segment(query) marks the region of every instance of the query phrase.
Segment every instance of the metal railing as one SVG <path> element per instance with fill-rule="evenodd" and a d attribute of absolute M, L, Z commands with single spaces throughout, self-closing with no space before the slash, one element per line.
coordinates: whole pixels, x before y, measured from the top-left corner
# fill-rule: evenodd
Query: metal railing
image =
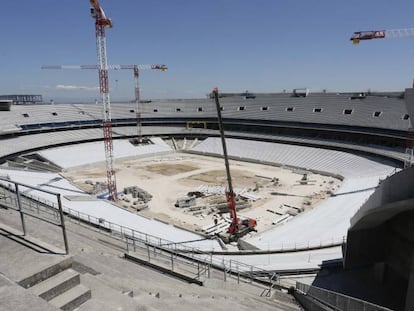
<path fill-rule="evenodd" d="M 197 264 L 201 264 L 201 269 L 198 265 L 196 269 L 206 270 L 208 275 L 211 267 L 223 271 L 225 280 L 229 277 L 236 279 L 237 281 L 246 280 L 249 282 L 254 282 L 271 286 L 273 288 L 278 278 L 274 276 L 274 272 L 269 271 L 231 259 L 227 260 L 213 256 L 211 253 L 206 253 L 197 248 L 187 246 L 179 242 L 174 242 L 142 232 L 117 224 L 111 222 L 102 218 L 98 218 L 87 214 L 64 207 L 63 210 L 69 216 L 71 220 L 77 222 L 79 225 L 86 224 L 95 228 L 99 231 L 117 239 L 125 242 L 125 249 L 129 252 L 136 251 L 137 248 L 146 249 L 147 253 L 146 257 L 150 260 L 159 253 L 170 254 L 165 256 L 170 262 L 172 268 L 175 261 L 179 262 L 190 261 Z M 197 270 L 197 274 L 203 274 Z M 148 251 L 152 249 L 152 253 Z"/>
<path fill-rule="evenodd" d="M 156 263 L 156 265 L 161 266 L 166 269 L 175 272 L 186 275 L 190 275 L 193 279 L 200 280 L 204 277 L 210 278 L 210 269 L 211 267 L 209 263 L 203 260 L 197 260 L 193 257 L 180 254 L 173 250 L 169 250 L 159 246 L 159 245 L 148 243 L 139 239 L 125 236 L 127 251 L 128 254 L 133 254 L 133 256 L 141 258 L 149 263 Z"/>
<path fill-rule="evenodd" d="M 237 281 L 246 280 L 250 282 L 256 282 L 273 286 L 275 282 L 278 278 L 274 276 L 275 273 L 231 259 L 227 260 L 213 256 L 211 253 L 206 253 L 197 248 L 187 246 L 179 242 L 174 242 L 142 232 L 93 216 L 62 206 L 62 212 L 67 215 L 67 220 L 75 222 L 80 225 L 84 224 L 110 236 L 114 238 L 125 242 L 125 249 L 128 251 L 138 247 L 152 249 L 155 256 L 154 250 L 159 253 L 169 253 L 168 257 L 170 261 L 171 266 L 174 266 L 174 261 L 186 262 L 190 261 L 197 264 L 197 274 L 202 275 L 203 271 L 209 275 L 210 268 L 222 270 L 224 274 L 223 279 L 232 278 L 237 279 Z M 38 197 L 32 194 L 19 192 L 25 199 L 20 205 L 22 211 L 26 214 L 32 216 L 36 214 L 46 215 L 49 218 L 53 218 L 59 221 L 59 202 L 55 203 L 44 198 Z M 0 189 L 0 203 L 14 209 L 19 205 L 17 198 L 12 188 L 7 183 L 13 184 L 15 182 L 0 177 L 1 182 Z M 45 191 L 34 187 L 24 185 L 25 187 L 36 190 Z M 59 223 L 58 221 L 53 222 L 51 219 L 47 219 L 48 222 Z"/>
<path fill-rule="evenodd" d="M 69 249 L 64 219 L 64 215 L 61 200 L 61 194 L 42 189 L 22 183 L 16 182 L 4 177 L 0 177 L 1 185 L 0 190 L 0 204 L 16 211 L 20 214 L 21 224 L 23 235 L 24 237 L 27 233 L 25 220 L 25 216 L 29 216 L 50 224 L 61 228 L 65 250 L 65 254 L 69 254 Z M 45 202 L 33 200 L 33 198 L 27 195 L 22 189 L 30 189 L 46 193 L 55 196 L 56 202 L 51 206 Z M 37 210 L 36 214 L 32 211 Z"/>
<path fill-rule="evenodd" d="M 311 297 L 315 299 L 321 303 L 335 310 L 340 311 L 346 311 L 350 310 L 357 311 L 394 311 L 392 310 L 375 304 L 342 294 L 310 285 L 296 282 L 296 289 L 298 292 Z"/>

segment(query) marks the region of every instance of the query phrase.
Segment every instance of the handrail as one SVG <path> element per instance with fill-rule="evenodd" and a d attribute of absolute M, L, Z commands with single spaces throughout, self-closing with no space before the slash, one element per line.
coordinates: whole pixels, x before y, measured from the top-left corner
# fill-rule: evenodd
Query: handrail
<path fill-rule="evenodd" d="M 61 194 L 46 190 L 41 189 L 37 187 L 32 186 L 22 183 L 10 180 L 9 178 L 5 178 L 0 176 L 0 187 L 6 190 L 11 194 L 16 195 L 14 200 L 10 195 L 10 208 L 14 209 L 20 214 L 22 230 L 25 237 L 26 233 L 26 228 L 24 216 L 26 215 L 40 220 L 59 227 L 62 229 L 62 233 L 65 250 L 66 255 L 69 254 L 69 249 L 65 225 L 63 210 L 61 200 Z M 24 203 L 23 198 L 28 198 L 20 189 L 24 187 L 56 196 L 57 204 L 52 206 L 60 216 L 54 215 L 59 221 L 57 222 L 34 214 L 26 211 L 25 210 L 26 207 Z M 47 204 L 37 201 L 44 206 L 47 206 Z M 36 205 L 39 215 L 39 205 Z M 6 182 L 6 185 L 2 185 L 1 182 Z M 14 184 L 14 190 L 11 185 L 11 184 Z M 29 200 L 33 200 L 31 197 Z"/>
<path fill-rule="evenodd" d="M 215 257 L 215 252 L 211 251 L 206 251 L 193 247 L 186 246 L 185 244 L 168 240 L 129 228 L 109 221 L 102 218 L 100 218 L 62 206 L 63 212 L 71 218 L 78 219 L 79 222 L 84 222 L 108 233 L 112 236 L 123 239 L 135 239 L 150 245 L 156 245 L 158 248 L 171 251 L 176 255 L 190 254 L 189 257 L 197 261 L 208 263 L 216 268 L 221 269 L 228 267 L 233 275 L 244 276 L 250 278 L 254 278 L 263 283 L 263 279 L 275 273 L 275 270 L 267 270 L 232 259 L 227 260 Z M 57 205 L 53 202 L 35 195 L 27 193 L 23 195 L 32 200 L 37 201 L 44 205 L 57 209 Z M 11 182 L 10 180 L 0 178 L 0 180 L 7 182 Z M 249 250 L 242 253 L 251 254 Z M 332 245 L 333 238 L 329 244 Z M 343 242 L 343 237 L 339 240 Z M 276 253 L 281 250 L 275 250 Z M 39 209 L 39 206 L 34 206 Z M 320 240 L 320 245 L 323 246 Z M 307 250 L 311 249 L 310 246 Z M 29 187 L 36 189 L 35 187 Z"/>
<path fill-rule="evenodd" d="M 374 311 L 392 311 L 391 309 L 381 306 L 356 298 L 332 291 L 311 285 L 306 284 L 298 282 L 296 282 L 296 289 L 298 292 L 311 297 L 335 310 L 342 311 L 350 310 L 357 311 L 363 311 L 367 310 Z"/>

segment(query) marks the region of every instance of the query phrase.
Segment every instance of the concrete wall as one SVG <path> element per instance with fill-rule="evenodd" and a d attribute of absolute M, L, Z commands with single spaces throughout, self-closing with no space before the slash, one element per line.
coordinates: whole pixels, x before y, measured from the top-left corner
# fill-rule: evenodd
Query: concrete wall
<path fill-rule="evenodd" d="M 367 201 L 351 219 L 351 230 L 353 231 L 359 229 L 377 226 L 382 223 L 387 219 L 401 211 L 389 205 L 394 205 L 398 202 L 414 199 L 413 183 L 414 179 L 414 168 L 409 168 L 395 174 L 383 181 L 375 192 L 370 197 Z M 404 204 L 403 209 L 407 209 L 409 207 Z"/>
<path fill-rule="evenodd" d="M 411 125 L 411 127 L 414 127 L 413 125 L 414 119 L 414 88 L 407 88 L 405 91 L 405 96 L 404 98 L 406 106 L 407 111 L 410 117 Z"/>
<path fill-rule="evenodd" d="M 387 286 L 394 297 L 397 305 L 402 306 L 400 310 L 409 310 L 414 304 L 414 297 L 410 291 L 414 286 L 414 192 L 413 188 L 414 182 L 414 168 L 412 167 L 396 174 L 385 180 L 351 220 L 351 227 L 348 231 L 347 241 L 344 253 L 344 266 L 348 269 L 360 267 L 382 267 L 377 274 L 380 281 Z"/>

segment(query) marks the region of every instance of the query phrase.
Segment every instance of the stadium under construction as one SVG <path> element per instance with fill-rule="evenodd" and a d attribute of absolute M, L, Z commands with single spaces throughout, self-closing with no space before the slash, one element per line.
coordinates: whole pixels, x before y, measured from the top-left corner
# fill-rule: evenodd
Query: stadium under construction
<path fill-rule="evenodd" d="M 84 311 L 103 305 L 134 310 L 139 307 L 157 310 L 164 304 L 177 305 L 168 309 L 190 310 L 200 298 L 206 309 L 218 308 L 214 299 L 220 299 L 225 309 L 229 298 L 242 309 L 254 306 L 276 310 L 295 310 L 300 307 L 284 291 L 292 292 L 305 308 L 312 304 L 333 308 L 331 295 L 340 303 L 375 310 L 397 309 L 410 310 L 413 302 L 409 294 L 413 285 L 410 229 L 412 190 L 412 119 L 413 89 L 400 92 L 368 93 L 316 93 L 306 90 L 269 94 L 222 94 L 220 101 L 233 179 L 240 217 L 254 217 L 259 229 L 242 237 L 237 243 L 225 244 L 217 235 L 228 228 L 229 217 L 225 207 L 225 182 L 216 112 L 213 99 L 152 100 L 141 103 L 140 122 L 142 136 L 138 141 L 135 103 L 112 103 L 113 147 L 118 188 L 118 201 L 109 201 L 106 177 L 101 107 L 93 104 L 63 104 L 10 105 L 10 110 L 1 111 L 0 131 L 2 140 L 0 177 L 1 233 L 3 256 L 1 273 L 6 276 L 4 301 L 23 295 L 44 307 L 34 296 L 47 297 L 48 308 L 58 304 L 52 294 L 38 294 L 46 285 L 41 276 L 49 269 L 56 278 L 63 273 L 77 275 L 79 299 L 71 303 Z M 30 265 L 32 256 L 42 256 L 41 263 Z M 204 286 L 197 289 L 181 281 Z M 18 240 L 20 244 L 10 245 L 11 240 Z M 106 296 L 116 297 L 111 304 Z M 16 286 L 29 289 L 16 291 Z"/>

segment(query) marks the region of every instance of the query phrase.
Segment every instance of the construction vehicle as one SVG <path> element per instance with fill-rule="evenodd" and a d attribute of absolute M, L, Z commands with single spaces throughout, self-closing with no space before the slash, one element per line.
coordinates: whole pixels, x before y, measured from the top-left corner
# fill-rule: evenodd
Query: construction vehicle
<path fill-rule="evenodd" d="M 223 123 L 221 113 L 221 109 L 220 105 L 219 100 L 218 88 L 213 89 L 213 94 L 215 101 L 217 112 L 218 118 L 218 122 L 222 144 L 223 154 L 225 164 L 227 179 L 228 187 L 226 190 L 226 198 L 231 219 L 231 222 L 226 235 L 219 235 L 223 240 L 228 243 L 237 241 L 239 238 L 252 231 L 256 231 L 257 223 L 255 219 L 251 218 L 242 219 L 237 216 L 235 194 L 233 190 L 232 182 L 225 138 L 224 131 Z"/>

